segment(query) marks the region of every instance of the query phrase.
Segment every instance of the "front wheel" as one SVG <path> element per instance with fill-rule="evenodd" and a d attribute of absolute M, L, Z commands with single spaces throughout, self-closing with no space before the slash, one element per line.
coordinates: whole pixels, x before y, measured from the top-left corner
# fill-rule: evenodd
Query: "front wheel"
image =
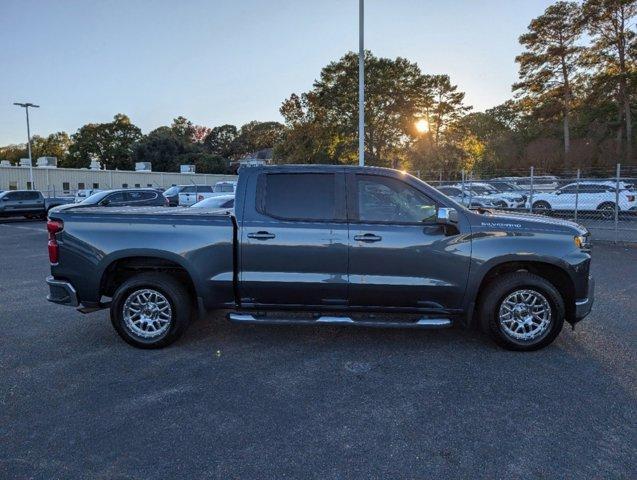
<path fill-rule="evenodd" d="M 600 212 L 601 216 L 603 220 L 612 220 L 615 215 L 615 203 L 611 202 L 605 202 L 597 207 L 597 211 Z"/>
<path fill-rule="evenodd" d="M 484 330 L 488 332 L 495 342 L 506 349 L 520 351 L 530 351 L 540 349 L 552 343 L 562 330 L 565 314 L 564 302 L 560 294 L 554 286 L 542 277 L 526 272 L 514 272 L 499 276 L 487 286 L 480 300 L 479 317 Z"/>
<path fill-rule="evenodd" d="M 124 341 L 136 347 L 148 349 L 161 348 L 171 344 L 179 338 L 187 328 L 190 320 L 192 300 L 187 290 L 170 275 L 154 273 L 141 273 L 128 279 L 118 288 L 113 297 L 110 310 L 111 321 L 115 329 Z"/>
<path fill-rule="evenodd" d="M 551 206 L 548 202 L 544 201 L 538 201 L 533 203 L 533 212 L 548 214 L 551 210 Z"/>

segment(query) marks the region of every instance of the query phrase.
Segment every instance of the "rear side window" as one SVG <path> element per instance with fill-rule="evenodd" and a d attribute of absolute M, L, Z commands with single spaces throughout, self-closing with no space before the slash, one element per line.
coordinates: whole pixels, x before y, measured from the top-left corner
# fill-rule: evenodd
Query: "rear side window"
<path fill-rule="evenodd" d="M 289 220 L 331 220 L 335 218 L 336 194 L 334 174 L 304 173 L 297 174 L 266 174 L 262 201 L 259 209 L 268 216 Z"/>
<path fill-rule="evenodd" d="M 125 193 L 123 192 L 117 192 L 108 196 L 108 198 L 109 202 L 113 203 L 117 202 L 118 203 L 124 202 L 125 200 Z"/>
<path fill-rule="evenodd" d="M 28 200 L 38 200 L 39 198 L 39 194 L 36 192 L 24 192 L 25 198 L 23 199 Z"/>

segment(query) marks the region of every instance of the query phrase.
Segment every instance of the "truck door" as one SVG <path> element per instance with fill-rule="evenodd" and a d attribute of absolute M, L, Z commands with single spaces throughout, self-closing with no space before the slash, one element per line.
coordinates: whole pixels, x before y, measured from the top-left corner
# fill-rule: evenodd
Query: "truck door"
<path fill-rule="evenodd" d="M 436 223 L 438 205 L 419 188 L 395 177 L 385 175 L 347 173 L 348 213 L 350 218 L 349 259 L 349 301 L 351 306 L 400 307 L 426 309 L 454 309 L 461 308 L 470 266 L 470 242 L 461 242 L 462 235 L 446 234 L 444 227 Z"/>
<path fill-rule="evenodd" d="M 347 299 L 348 228 L 346 219 L 344 177 L 343 172 L 324 172 L 305 169 L 300 173 L 273 170 L 248 177 L 247 192 L 256 192 L 256 196 L 247 195 L 252 200 L 244 202 L 242 223 L 240 231 L 240 296 L 243 304 L 271 305 L 326 306 L 346 305 Z"/>
<path fill-rule="evenodd" d="M 22 191 L 18 191 L 14 192 L 10 192 L 5 194 L 2 199 L 3 203 L 4 211 L 7 213 L 12 212 L 16 212 L 16 213 L 25 211 L 24 206 L 24 200 Z"/>
<path fill-rule="evenodd" d="M 23 210 L 38 213 L 45 211 L 44 203 L 44 199 L 38 191 L 27 191 L 22 193 L 24 198 L 23 203 Z"/>

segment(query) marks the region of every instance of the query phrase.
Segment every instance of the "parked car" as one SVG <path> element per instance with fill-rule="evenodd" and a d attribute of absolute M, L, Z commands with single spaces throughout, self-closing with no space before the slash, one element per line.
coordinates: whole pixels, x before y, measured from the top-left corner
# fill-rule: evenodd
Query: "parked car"
<path fill-rule="evenodd" d="M 414 177 L 391 169 L 319 165 L 260 167 L 241 169 L 234 213 L 222 215 L 203 209 L 100 209 L 71 209 L 51 212 L 48 224 L 51 274 L 47 279 L 50 302 L 80 307 L 83 313 L 109 307 L 112 325 L 125 341 L 140 348 L 159 348 L 175 342 L 187 328 L 194 310 L 229 309 L 228 320 L 241 324 L 294 324 L 416 328 L 447 328 L 455 324 L 482 327 L 502 346 L 514 350 L 534 350 L 552 343 L 566 322 L 574 324 L 589 313 L 593 300 L 593 282 L 589 275 L 590 257 L 589 232 L 575 223 L 529 215 L 471 211 Z"/>
<path fill-rule="evenodd" d="M 497 200 L 488 196 L 478 194 L 477 192 L 469 189 L 468 187 L 463 191 L 461 187 L 455 186 L 442 186 L 437 189 L 441 192 L 464 206 L 471 208 L 504 208 L 507 206 L 505 202 Z"/>
<path fill-rule="evenodd" d="M 184 188 L 189 187 L 186 185 L 179 185 L 175 186 L 172 186 L 162 193 L 169 201 L 169 206 L 179 206 L 179 194 Z"/>
<path fill-rule="evenodd" d="M 621 188 L 617 196 L 615 186 L 597 182 L 580 182 L 566 185 L 553 192 L 536 193 L 532 198 L 532 206 L 534 212 L 561 211 L 575 211 L 577 197 L 577 211 L 598 211 L 604 219 L 610 219 L 614 217 L 616 205 L 618 205 L 618 210 L 624 212 L 628 211 L 633 212 L 637 211 L 637 193 Z"/>
<path fill-rule="evenodd" d="M 533 185 L 533 192 L 548 192 L 556 190 L 560 186 L 558 177 L 545 175 L 543 176 L 534 176 L 532 180 L 531 177 L 499 177 L 492 180 L 501 181 L 514 184 L 518 188 L 528 192 L 531 190 L 531 182 Z"/>
<path fill-rule="evenodd" d="M 525 206 L 526 196 L 521 193 L 507 192 L 501 192 L 496 188 L 487 183 L 477 182 L 470 182 L 464 186 L 469 188 L 480 196 L 490 198 L 498 208 L 522 208 Z M 453 186 L 457 188 L 462 188 L 462 185 L 457 184 Z"/>
<path fill-rule="evenodd" d="M 138 207 L 149 206 L 168 206 L 168 201 L 159 190 L 148 188 L 136 188 L 132 189 L 118 189 L 101 191 L 90 196 L 81 202 L 66 206 L 59 207 L 58 210 L 73 209 L 95 207 L 130 207 L 134 206 Z"/>
<path fill-rule="evenodd" d="M 213 193 L 221 195 L 232 193 L 233 194 L 235 193 L 237 185 L 237 181 L 220 181 L 215 184 L 213 191 Z"/>
<path fill-rule="evenodd" d="M 214 187 L 209 185 L 190 185 L 182 188 L 178 194 L 178 206 L 190 206 L 197 202 L 209 197 L 213 196 L 213 191 Z"/>
<path fill-rule="evenodd" d="M 45 198 L 40 191 L 32 190 L 14 190 L 0 192 L 0 217 L 15 216 L 24 216 L 28 218 L 45 217 L 47 213 L 50 209 L 59 205 L 68 204 L 74 202 L 72 197 L 65 198 L 59 197 Z"/>
<path fill-rule="evenodd" d="M 204 199 L 192 205 L 190 208 L 196 208 L 219 209 L 232 209 L 234 206 L 235 195 L 219 195 L 221 196 L 212 197 Z"/>
<path fill-rule="evenodd" d="M 79 203 L 95 193 L 102 191 L 103 190 L 97 189 L 79 189 L 78 191 L 77 189 L 75 196 L 74 203 Z"/>

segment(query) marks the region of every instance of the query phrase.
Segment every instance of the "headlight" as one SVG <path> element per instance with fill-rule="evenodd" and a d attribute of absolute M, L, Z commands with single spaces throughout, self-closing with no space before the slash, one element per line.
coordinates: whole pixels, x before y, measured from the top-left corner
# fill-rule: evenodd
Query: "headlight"
<path fill-rule="evenodd" d="M 590 239 L 589 235 L 579 235 L 574 237 L 574 242 L 577 248 L 588 251 L 591 247 L 590 243 Z"/>

